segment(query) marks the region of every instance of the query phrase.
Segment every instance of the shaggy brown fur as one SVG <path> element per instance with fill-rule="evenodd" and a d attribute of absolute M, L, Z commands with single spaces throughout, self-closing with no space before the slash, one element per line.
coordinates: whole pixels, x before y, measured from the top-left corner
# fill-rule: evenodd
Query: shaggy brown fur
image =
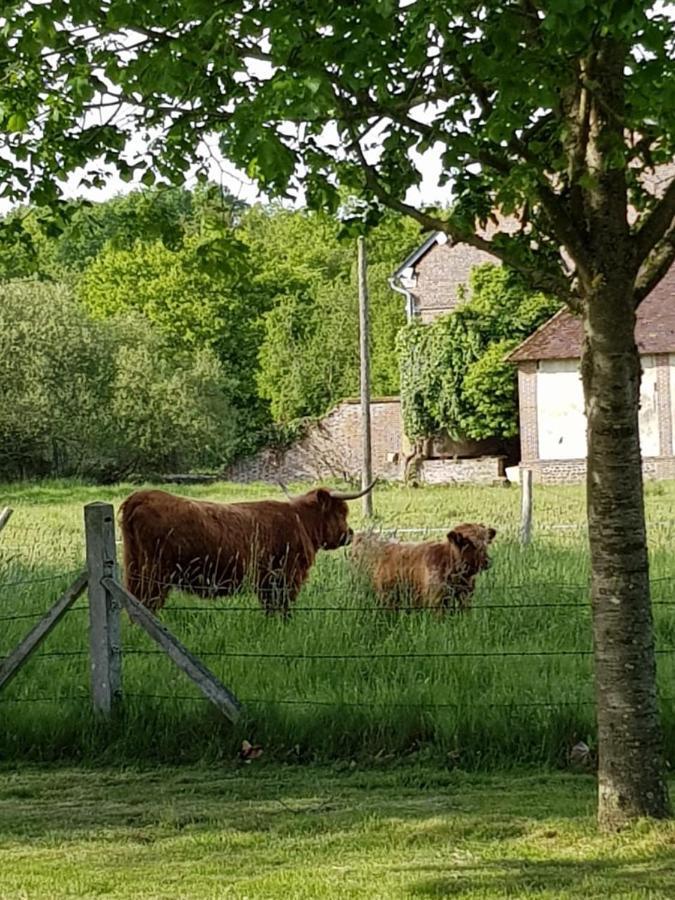
<path fill-rule="evenodd" d="M 477 574 L 489 566 L 488 549 L 496 534 L 495 529 L 479 524 L 461 524 L 448 533 L 446 540 L 438 542 L 404 543 L 385 541 L 369 535 L 355 535 L 351 554 L 357 565 L 366 571 L 381 602 L 391 609 L 407 606 L 432 609 L 439 613 L 452 609 L 463 611 L 469 608 Z"/>
<path fill-rule="evenodd" d="M 335 549 L 350 542 L 354 531 L 347 525 L 348 507 L 344 500 L 333 497 L 327 489 L 316 489 L 288 502 L 270 500 L 227 504 L 187 499 L 157 490 L 136 491 L 125 500 L 120 509 L 125 561 L 126 588 L 153 612 L 162 608 L 171 587 L 210 597 L 232 594 L 247 580 L 256 591 L 266 612 L 279 611 L 286 615 L 307 576 L 319 549 Z"/>

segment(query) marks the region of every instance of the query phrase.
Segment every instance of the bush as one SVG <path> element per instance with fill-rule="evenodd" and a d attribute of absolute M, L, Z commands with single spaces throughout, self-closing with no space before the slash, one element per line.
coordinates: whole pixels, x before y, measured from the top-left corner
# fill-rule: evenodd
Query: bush
<path fill-rule="evenodd" d="M 5 479 L 49 474 L 91 476 L 110 479 L 132 472 L 143 474 L 174 468 L 220 465 L 231 456 L 237 436 L 237 422 L 227 399 L 229 388 L 215 354 L 206 348 L 187 354 L 170 350 L 164 337 L 143 318 L 134 314 L 99 322 L 91 318 L 65 288 L 52 285 L 24 282 L 1 286 L 0 331 L 4 352 L 0 360 L 0 378 L 4 389 L 0 398 L 0 468 Z"/>

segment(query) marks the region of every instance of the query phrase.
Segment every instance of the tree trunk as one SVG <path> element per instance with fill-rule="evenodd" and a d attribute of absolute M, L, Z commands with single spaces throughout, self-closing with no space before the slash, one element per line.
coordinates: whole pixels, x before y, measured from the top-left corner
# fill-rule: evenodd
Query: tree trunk
<path fill-rule="evenodd" d="M 641 368 L 634 336 L 634 307 L 630 278 L 609 285 L 605 279 L 603 288 L 586 298 L 585 330 L 586 334 L 582 365 L 588 432 L 587 501 L 591 563 L 594 654 L 599 754 L 598 789 L 598 818 L 600 827 L 611 831 L 640 816 L 668 817 L 669 803 L 662 752 L 662 739 L 656 689 L 656 675 L 638 419 Z"/>

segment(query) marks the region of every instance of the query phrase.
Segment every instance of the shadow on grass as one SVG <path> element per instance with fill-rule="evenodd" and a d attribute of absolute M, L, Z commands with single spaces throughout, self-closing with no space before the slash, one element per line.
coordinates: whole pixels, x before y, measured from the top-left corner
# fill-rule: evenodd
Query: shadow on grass
<path fill-rule="evenodd" d="M 602 859 L 597 860 L 559 859 L 538 860 L 515 858 L 492 860 L 473 866 L 462 866 L 454 873 L 449 872 L 426 878 L 408 886 L 409 896 L 419 897 L 484 896 L 505 896 L 520 897 L 540 893 L 558 896 L 614 897 L 619 896 L 666 898 L 675 896 L 675 866 L 673 862 L 673 848 L 655 851 L 630 860 Z"/>

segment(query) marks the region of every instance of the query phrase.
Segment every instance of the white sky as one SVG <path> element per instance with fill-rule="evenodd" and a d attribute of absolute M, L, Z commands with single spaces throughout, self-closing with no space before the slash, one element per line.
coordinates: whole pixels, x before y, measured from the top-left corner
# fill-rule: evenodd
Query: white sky
<path fill-rule="evenodd" d="M 237 199 L 250 203 L 266 198 L 259 191 L 256 184 L 233 165 L 224 159 L 218 149 L 216 138 L 207 140 L 210 150 L 208 168 L 209 179 L 228 189 Z M 406 197 L 406 202 L 416 205 L 427 205 L 447 202 L 451 199 L 452 191 L 449 185 L 439 188 L 438 184 L 442 169 L 439 149 L 430 149 L 424 156 L 415 155 L 415 159 L 422 178 L 421 186 L 410 190 Z M 137 183 L 126 183 L 110 168 L 106 186 L 99 189 L 84 188 L 79 183 L 82 176 L 82 170 L 74 171 L 65 184 L 63 191 L 65 198 L 84 198 L 94 202 L 104 201 L 116 195 L 128 193 L 139 188 Z M 6 212 L 11 206 L 7 201 L 0 200 L 0 213 Z M 186 180 L 187 187 L 195 184 L 195 176 L 188 176 Z M 294 205 L 302 205 L 301 196 Z M 136 149 L 141 149 L 143 145 L 139 142 Z"/>

